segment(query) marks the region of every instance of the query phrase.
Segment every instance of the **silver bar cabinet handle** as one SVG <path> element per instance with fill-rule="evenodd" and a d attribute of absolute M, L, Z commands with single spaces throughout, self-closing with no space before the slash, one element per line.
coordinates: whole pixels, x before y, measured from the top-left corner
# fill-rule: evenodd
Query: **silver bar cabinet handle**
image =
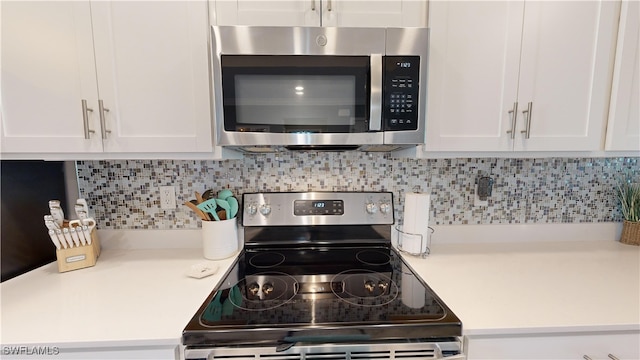
<path fill-rule="evenodd" d="M 316 10 L 315 0 L 311 0 L 311 10 L 314 11 Z"/>
<path fill-rule="evenodd" d="M 371 54 L 370 59 L 371 76 L 370 83 L 371 87 L 370 106 L 370 110 L 369 114 L 370 118 L 369 127 L 369 131 L 378 131 L 382 130 L 382 54 Z"/>
<path fill-rule="evenodd" d="M 89 117 L 88 113 L 93 111 L 93 109 L 87 107 L 87 100 L 83 99 L 81 100 L 82 108 L 83 119 L 84 131 L 84 138 L 86 139 L 90 139 L 90 135 L 91 133 L 95 133 L 95 131 L 90 129 L 89 126 Z"/>
<path fill-rule="evenodd" d="M 106 128 L 106 125 L 105 112 L 109 112 L 109 109 L 104 107 L 103 100 L 98 100 L 99 110 L 100 119 L 102 132 L 102 137 L 103 139 L 107 139 L 107 134 L 111 134 L 111 131 Z"/>
<path fill-rule="evenodd" d="M 592 360 L 592 358 L 586 355 L 584 355 L 583 358 L 585 360 Z"/>
<path fill-rule="evenodd" d="M 611 354 L 608 354 L 608 357 L 613 360 L 620 360 L 619 358 Z"/>
<path fill-rule="evenodd" d="M 505 133 L 510 134 L 510 139 L 515 139 L 515 132 L 517 114 L 518 102 L 514 102 L 512 110 L 508 110 L 509 115 L 511 118 L 511 128 Z"/>
<path fill-rule="evenodd" d="M 328 0 L 327 3 L 327 11 L 331 12 L 332 10 L 332 0 Z"/>
<path fill-rule="evenodd" d="M 532 118 L 532 102 L 529 102 L 528 105 L 527 110 L 523 110 L 522 112 L 525 117 L 525 123 L 526 129 L 521 131 L 521 133 L 525 134 L 525 139 L 530 139 L 531 124 Z"/>

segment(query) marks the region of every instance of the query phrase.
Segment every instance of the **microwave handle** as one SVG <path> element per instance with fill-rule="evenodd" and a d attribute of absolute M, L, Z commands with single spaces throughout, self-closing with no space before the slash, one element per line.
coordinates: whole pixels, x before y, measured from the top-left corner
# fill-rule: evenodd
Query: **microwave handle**
<path fill-rule="evenodd" d="M 370 54 L 371 83 L 369 121 L 369 131 L 380 131 L 382 127 L 382 81 L 383 83 L 382 75 L 383 71 L 382 54 Z"/>

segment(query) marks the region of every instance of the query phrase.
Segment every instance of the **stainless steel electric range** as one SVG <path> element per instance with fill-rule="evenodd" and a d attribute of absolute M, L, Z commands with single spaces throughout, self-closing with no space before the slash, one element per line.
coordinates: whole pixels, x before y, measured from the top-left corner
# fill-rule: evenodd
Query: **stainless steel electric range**
<path fill-rule="evenodd" d="M 208 297 L 183 331 L 184 359 L 424 359 L 463 359 L 461 321 L 404 261 L 391 245 L 391 235 L 394 222 L 393 197 L 390 192 L 297 192 L 293 193 L 248 193 L 243 195 L 243 219 L 245 248 L 225 276 Z"/>

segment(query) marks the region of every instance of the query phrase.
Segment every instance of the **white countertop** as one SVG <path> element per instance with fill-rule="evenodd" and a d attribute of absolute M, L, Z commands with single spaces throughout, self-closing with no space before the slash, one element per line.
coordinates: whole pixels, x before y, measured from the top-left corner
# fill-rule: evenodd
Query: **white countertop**
<path fill-rule="evenodd" d="M 55 262 L 5 282 L 1 286 L 1 321 L 2 325 L 1 340 L 2 344 L 48 344 L 67 347 L 170 345 L 179 345 L 182 330 L 231 264 L 234 258 L 217 261 L 220 270 L 214 275 L 201 279 L 190 278 L 185 275 L 192 265 L 208 260 L 202 258 L 202 249 L 104 249 L 94 267 L 59 274 Z"/>
<path fill-rule="evenodd" d="M 409 263 L 462 321 L 464 335 L 488 335 L 627 330 L 640 330 L 640 248 L 615 241 L 561 242 L 536 242 L 433 244 L 431 254 L 425 259 L 405 256 Z"/>
<path fill-rule="evenodd" d="M 609 241 L 523 242 L 445 244 L 433 243 L 431 254 L 426 259 L 407 257 L 409 263 L 462 320 L 465 334 L 470 336 L 524 333 L 548 333 L 574 331 L 640 330 L 640 248 Z M 30 344 L 78 347 L 106 346 L 179 345 L 182 330 L 233 261 L 234 257 L 217 262 L 220 267 L 217 274 L 203 279 L 188 278 L 185 274 L 191 265 L 206 261 L 192 239 L 184 243 L 192 248 L 152 249 L 131 249 L 113 248 L 103 241 L 103 251 L 95 267 L 59 274 L 54 262 L 1 284 L 1 344 Z"/>

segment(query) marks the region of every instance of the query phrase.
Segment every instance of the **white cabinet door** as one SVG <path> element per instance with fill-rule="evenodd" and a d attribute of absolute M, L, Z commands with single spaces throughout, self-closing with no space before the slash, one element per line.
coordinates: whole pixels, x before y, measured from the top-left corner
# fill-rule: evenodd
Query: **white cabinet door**
<path fill-rule="evenodd" d="M 2 2 L 2 153 L 88 153 L 92 152 L 131 153 L 171 153 L 212 152 L 212 146 L 207 45 L 208 41 L 207 2 L 200 1 L 106 2 Z M 87 122 L 83 121 L 82 100 L 87 102 Z M 100 101 L 106 110 L 100 112 Z"/>
<path fill-rule="evenodd" d="M 606 150 L 640 151 L 640 113 L 639 109 L 640 95 L 639 89 L 640 57 L 640 1 L 624 1 L 622 5 L 615 63 L 613 86 L 610 107 L 606 144 Z"/>
<path fill-rule="evenodd" d="M 211 23 L 217 25 L 236 25 L 259 26 L 320 26 L 321 5 L 321 0 L 280 0 L 276 1 L 254 0 L 216 0 L 210 2 L 210 6 L 215 8 L 215 12 L 212 13 L 211 19 Z"/>
<path fill-rule="evenodd" d="M 377 0 L 373 1 L 365 0 L 322 0 L 322 26 L 353 27 L 423 27 L 427 26 L 427 14 L 428 0 Z"/>
<path fill-rule="evenodd" d="M 525 5 L 518 100 L 520 106 L 515 150 L 534 151 L 557 150 L 569 150 L 586 151 L 603 149 L 614 57 L 618 19 L 620 8 L 619 2 L 605 1 L 526 1 Z M 530 114 L 524 113 L 530 105 Z"/>
<path fill-rule="evenodd" d="M 540 335 L 530 334 L 496 337 L 469 337 L 467 344 L 467 360 L 565 360 L 575 360 L 582 359 L 585 355 L 594 360 L 609 359 L 609 353 L 621 360 L 640 359 L 640 350 L 639 343 L 640 333 L 635 331 L 627 332 L 608 332 L 589 334 L 566 334 Z"/>
<path fill-rule="evenodd" d="M 275 0 L 271 1 L 259 0 L 211 0 L 212 6 L 216 9 L 211 16 L 211 24 L 222 25 L 277 26 L 315 26 L 338 27 L 400 27 L 404 26 L 415 27 L 426 26 L 428 0 L 377 0 L 373 1 L 365 0 Z"/>
<path fill-rule="evenodd" d="M 102 152 L 102 145 L 99 137 L 85 138 L 85 125 L 98 132 L 97 112 L 89 113 L 88 124 L 83 123 L 82 99 L 87 100 L 89 109 L 97 105 L 97 89 L 89 2 L 52 2 L 9 1 L 0 3 L 1 19 L 1 121 L 1 153 L 6 153 L 78 152 Z"/>
<path fill-rule="evenodd" d="M 134 2 L 116 1 L 110 2 L 96 1 L 91 4 L 94 32 L 96 63 L 100 98 L 108 110 L 103 113 L 104 121 L 102 134 L 105 152 L 204 152 L 212 150 L 207 53 L 207 1 L 172 1 Z"/>
<path fill-rule="evenodd" d="M 426 151 L 587 151 L 602 150 L 613 64 L 619 2 L 605 1 L 579 1 L 431 2 L 429 11 L 431 31 Z"/>
<path fill-rule="evenodd" d="M 511 127 L 509 110 L 517 100 L 518 73 L 524 2 L 519 1 L 482 2 L 478 1 L 436 1 L 429 4 L 430 47 L 428 95 L 427 137 L 426 149 L 436 151 L 484 151 L 511 150 L 513 142 L 506 132 Z"/>

